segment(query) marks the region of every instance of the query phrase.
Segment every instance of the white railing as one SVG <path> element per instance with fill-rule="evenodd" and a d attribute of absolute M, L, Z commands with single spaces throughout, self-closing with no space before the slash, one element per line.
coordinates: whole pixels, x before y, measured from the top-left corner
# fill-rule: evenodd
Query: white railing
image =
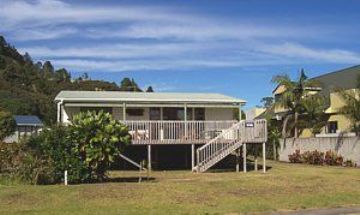
<path fill-rule="evenodd" d="M 260 120 L 246 121 L 242 121 L 242 125 L 240 131 L 240 135 L 243 142 L 248 143 L 262 143 L 267 141 L 267 122 L 264 118 Z"/>
<path fill-rule="evenodd" d="M 236 124 L 224 131 L 216 137 L 207 143 L 203 146 L 197 149 L 197 164 L 194 170 L 198 172 L 203 172 L 205 171 L 218 162 L 240 147 L 244 143 L 262 143 L 267 141 L 267 125 L 266 120 L 257 120 L 253 121 L 242 121 Z"/>
<path fill-rule="evenodd" d="M 233 151 L 241 145 L 240 134 L 239 130 L 240 126 L 243 122 L 239 122 L 228 129 L 213 139 L 203 146 L 197 149 L 197 164 L 195 168 L 196 172 L 203 172 L 215 164 Z"/>
<path fill-rule="evenodd" d="M 130 135 L 132 136 L 132 144 L 180 144 L 188 143 L 195 144 L 203 144 L 214 138 L 238 122 L 236 121 L 169 121 L 121 121 L 128 127 Z"/>

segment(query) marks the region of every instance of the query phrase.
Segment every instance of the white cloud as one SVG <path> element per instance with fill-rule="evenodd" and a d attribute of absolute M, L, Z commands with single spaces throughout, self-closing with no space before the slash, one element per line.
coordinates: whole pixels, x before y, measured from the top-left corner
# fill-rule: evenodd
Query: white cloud
<path fill-rule="evenodd" d="M 62 24 L 76 23 L 80 24 L 89 23 L 114 22 L 137 21 L 161 21 L 165 20 L 182 22 L 187 20 L 187 16 L 185 15 L 178 16 L 172 12 L 158 7 L 140 7 L 124 5 L 118 6 L 88 6 L 84 5 L 70 4 L 57 0 L 46 0 L 22 1 L 2 0 L 1 4 L 7 7 L 0 7 L 0 24 L 5 28 L 11 28 L 13 29 L 22 25 L 37 26 L 42 26 Z"/>
<path fill-rule="evenodd" d="M 295 26 L 258 23 L 253 19 L 251 24 L 237 20 L 226 20 L 215 17 L 197 16 L 184 10 L 180 12 L 174 8 L 162 7 L 120 5 L 89 5 L 77 3 L 68 3 L 58 0 L 44 0 L 20 1 L 0 0 L 0 3 L 7 7 L 0 7 L 0 32 L 10 36 L 11 40 L 25 41 L 30 43 L 19 48 L 22 52 L 29 52 L 35 60 L 52 60 L 56 66 L 68 68 L 77 71 L 107 71 L 172 70 L 207 68 L 245 67 L 275 65 L 311 63 L 340 63 L 355 64 L 360 63 L 360 57 L 359 53 L 339 49 L 325 48 L 320 49 L 301 45 L 302 39 L 322 38 L 327 37 L 323 29 L 316 26 Z M 39 40 L 48 40 L 40 45 L 28 45 L 33 42 L 39 44 Z M 83 38 L 88 42 L 81 44 Z"/>
<path fill-rule="evenodd" d="M 212 44 L 184 43 L 162 43 L 156 44 L 152 43 L 148 44 L 122 44 L 113 44 L 89 45 L 85 47 L 79 46 L 80 47 L 60 48 L 50 48 L 42 46 L 28 47 L 30 46 L 20 47 L 19 50 L 23 52 L 29 52 L 33 57 L 38 58 L 91 58 L 112 59 L 133 58 L 156 57 L 175 57 L 181 54 L 189 54 L 190 50 L 194 55 L 194 53 L 209 50 L 215 48 L 220 45 Z"/>
<path fill-rule="evenodd" d="M 13 39 L 20 41 L 39 40 L 45 40 L 61 38 L 79 33 L 79 32 L 76 28 L 72 27 L 56 27 L 54 28 L 44 28 L 46 29 L 38 28 L 23 28 L 19 30 L 16 31 L 12 38 Z"/>
<path fill-rule="evenodd" d="M 293 43 L 285 43 L 278 45 L 263 45 L 256 48 L 260 51 L 270 54 L 292 58 L 307 60 L 326 62 L 332 63 L 347 64 L 360 64 L 360 54 L 353 52 L 345 50 L 337 49 L 318 49 L 306 47 L 302 45 Z"/>
<path fill-rule="evenodd" d="M 105 38 L 146 38 L 159 39 L 168 38 L 197 40 L 214 39 L 237 39 L 266 37 L 264 38 L 281 37 L 279 38 L 310 36 L 313 34 L 317 35 L 320 30 L 314 31 L 308 28 L 300 27 L 280 26 L 241 22 L 234 22 L 230 20 L 219 20 L 215 18 L 190 14 L 184 12 L 180 13 L 172 8 L 162 7 L 138 6 L 121 5 L 113 6 L 91 6 L 75 4 L 71 4 L 56 0 L 15 1 L 3 0 L 2 4 L 7 6 L 0 8 L 0 25 L 5 32 L 10 31 L 16 39 L 26 40 L 26 38 L 23 33 L 25 29 L 33 35 L 27 38 L 27 40 L 38 39 L 51 39 L 76 33 L 74 32 L 65 31 L 59 26 L 70 25 L 73 31 L 77 27 L 76 37 Z M 53 36 L 47 37 L 43 34 L 49 34 Z"/>

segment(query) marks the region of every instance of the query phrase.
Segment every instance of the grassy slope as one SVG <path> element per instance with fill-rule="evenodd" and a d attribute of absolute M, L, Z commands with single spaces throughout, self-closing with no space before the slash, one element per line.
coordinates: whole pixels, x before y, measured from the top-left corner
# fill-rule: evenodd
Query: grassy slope
<path fill-rule="evenodd" d="M 30 186 L 26 185 L 10 186 L 0 186 L 0 214 L 17 214 L 21 213 L 34 214 L 157 214 L 189 214 L 218 213 L 268 211 L 289 209 L 333 207 L 355 204 L 360 205 L 360 170 L 331 167 L 319 167 L 269 162 L 273 168 L 266 174 L 251 172 L 246 174 L 242 173 L 213 173 L 197 174 L 184 171 L 154 172 L 150 175 L 156 180 L 139 184 L 132 182 L 115 182 L 111 183 L 65 186 L 58 185 L 48 186 Z M 120 177 L 125 178 L 138 176 L 138 172 L 113 172 L 113 177 Z"/>

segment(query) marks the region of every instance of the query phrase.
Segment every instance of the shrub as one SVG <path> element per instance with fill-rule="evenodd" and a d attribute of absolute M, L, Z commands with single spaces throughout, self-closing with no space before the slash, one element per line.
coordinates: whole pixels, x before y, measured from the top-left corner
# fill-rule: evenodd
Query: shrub
<path fill-rule="evenodd" d="M 312 151 L 307 151 L 303 153 L 300 153 L 300 150 L 296 150 L 293 154 L 289 155 L 289 161 L 292 163 L 305 163 L 315 165 L 322 165 L 339 166 L 343 165 L 344 166 L 355 166 L 357 165 L 350 160 L 344 161 L 342 156 L 330 150 L 331 151 L 326 151 L 325 153 L 317 151 L 318 150 Z"/>
<path fill-rule="evenodd" d="M 68 181 L 75 183 L 81 182 L 89 177 L 87 171 L 86 167 L 83 162 L 79 158 L 79 154 L 73 149 L 74 145 L 70 137 L 70 131 L 69 127 L 59 126 L 55 126 L 48 129 L 45 129 L 40 135 L 30 138 L 28 142 L 29 147 L 33 150 L 33 154 L 37 157 L 42 157 L 44 161 L 47 159 L 51 160 L 51 170 L 47 173 L 48 177 L 38 183 L 55 183 L 59 182 L 63 179 L 64 171 L 67 170 L 68 172 Z"/>
<path fill-rule="evenodd" d="M 115 162 L 115 157 L 119 155 L 122 148 L 129 143 L 131 139 L 126 126 L 117 121 L 112 118 L 111 114 L 100 111 L 99 113 L 89 112 L 81 112 L 73 118 L 72 126 L 70 126 L 70 137 L 73 142 L 75 152 L 79 154 L 80 158 L 85 164 L 89 171 L 89 179 L 102 180 L 106 178 L 106 173 L 109 168 L 111 163 Z"/>
<path fill-rule="evenodd" d="M 357 167 L 357 164 L 351 160 L 345 160 L 347 161 L 343 162 L 343 166 L 348 167 Z"/>
<path fill-rule="evenodd" d="M 15 130 L 16 126 L 16 124 L 15 120 L 10 113 L 1 109 L 0 110 L 0 141 L 9 136 L 13 134 Z"/>
<path fill-rule="evenodd" d="M 302 159 L 301 157 L 300 150 L 296 150 L 294 153 L 288 156 L 290 162 L 293 163 L 302 163 Z"/>
<path fill-rule="evenodd" d="M 308 151 L 302 154 L 301 156 L 304 162 L 305 163 L 317 165 L 323 165 L 324 161 L 324 153 L 316 150 L 311 152 L 309 151 Z"/>
<path fill-rule="evenodd" d="M 34 150 L 30 149 L 23 141 L 19 143 L 0 143 L 0 170 L 3 175 L 12 180 L 14 180 L 34 184 L 38 184 L 42 182 L 49 181 L 49 176 L 48 171 L 52 172 L 52 160 L 48 157 L 44 155 L 39 156 L 34 153 Z"/>
<path fill-rule="evenodd" d="M 62 182 L 64 171 L 68 170 L 68 181 L 72 183 L 85 182 L 96 180 L 102 180 L 106 178 L 106 173 L 111 164 L 124 146 L 130 142 L 130 137 L 126 126 L 117 121 L 113 120 L 110 114 L 104 113 L 86 112 L 74 116 L 73 124 L 67 127 L 61 126 L 55 126 L 44 130 L 39 135 L 30 138 L 21 143 L 5 144 L 0 144 L 0 171 L 5 173 L 10 178 L 15 178 L 33 184 L 48 184 Z"/>
<path fill-rule="evenodd" d="M 343 157 L 336 154 L 336 153 L 332 151 L 328 151 L 325 153 L 324 162 L 327 165 L 342 165 L 343 163 Z"/>

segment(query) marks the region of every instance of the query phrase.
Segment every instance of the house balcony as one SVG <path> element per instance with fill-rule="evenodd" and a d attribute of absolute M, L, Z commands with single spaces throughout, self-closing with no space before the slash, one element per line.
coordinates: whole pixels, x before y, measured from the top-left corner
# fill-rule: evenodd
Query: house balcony
<path fill-rule="evenodd" d="M 235 120 L 225 121 L 169 121 L 166 120 L 162 121 L 120 121 L 128 127 L 132 140 L 132 145 L 168 144 L 204 144 L 217 136 L 221 133 L 237 123 Z M 236 137 L 229 137 L 229 141 L 231 138 L 232 140 Z"/>
<path fill-rule="evenodd" d="M 216 141 L 220 143 L 226 143 L 234 141 L 241 141 L 245 143 L 262 143 L 267 141 L 267 129 L 266 120 L 242 121 L 239 127 L 231 133 L 227 131 L 239 122 L 234 120 L 226 121 L 168 121 L 120 121 L 128 127 L 132 140 L 132 145 L 144 145 L 167 144 L 205 144 L 216 137 L 222 134 L 222 138 Z"/>

